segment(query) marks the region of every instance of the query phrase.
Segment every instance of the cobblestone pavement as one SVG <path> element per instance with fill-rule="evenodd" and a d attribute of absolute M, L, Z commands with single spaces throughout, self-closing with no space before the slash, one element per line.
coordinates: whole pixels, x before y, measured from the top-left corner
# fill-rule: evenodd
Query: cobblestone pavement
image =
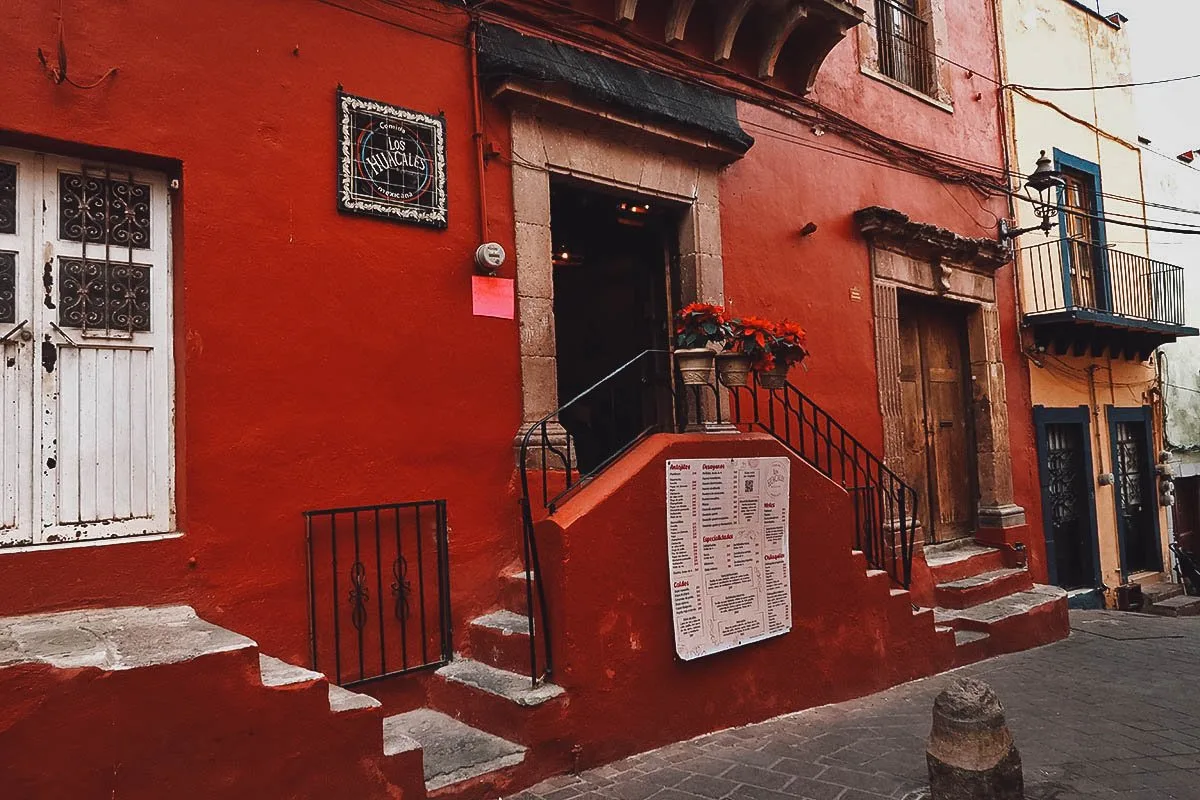
<path fill-rule="evenodd" d="M 1072 633 L 1068 640 L 1031 651 L 1004 656 L 849 702 L 806 711 L 680 743 L 576 775 L 553 778 L 519 795 L 519 800 L 712 800 L 722 798 L 758 800 L 848 800 L 915 799 L 927 796 L 925 749 L 934 697 L 958 675 L 971 675 L 989 682 L 999 694 L 1023 761 L 1027 796 L 1031 800 L 1078 800 L 1085 797 L 1130 800 L 1200 800 L 1200 619 L 1171 619 L 1102 611 L 1072 612 Z"/>

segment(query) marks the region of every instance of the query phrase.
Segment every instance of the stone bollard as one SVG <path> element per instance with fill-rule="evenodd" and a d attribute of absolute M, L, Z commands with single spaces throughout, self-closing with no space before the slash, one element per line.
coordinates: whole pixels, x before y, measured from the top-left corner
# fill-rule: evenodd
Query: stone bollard
<path fill-rule="evenodd" d="M 968 677 L 957 681 L 936 698 L 933 710 L 933 721 L 927 754 L 931 800 L 1022 800 L 1024 793 L 1020 757 L 1006 725 L 1002 706 L 994 691 L 985 683 Z"/>

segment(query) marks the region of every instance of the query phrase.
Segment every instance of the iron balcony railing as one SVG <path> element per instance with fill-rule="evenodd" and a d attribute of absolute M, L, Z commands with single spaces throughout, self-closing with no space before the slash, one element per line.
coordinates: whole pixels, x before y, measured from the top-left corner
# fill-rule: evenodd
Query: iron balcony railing
<path fill-rule="evenodd" d="M 1112 318 L 1179 326 L 1185 325 L 1183 268 L 1145 257 L 1122 252 L 1083 240 L 1064 238 L 1021 249 L 1021 260 L 1031 289 L 1025 313 L 1028 320 L 1036 321 L 1036 315 L 1070 311 L 1088 311 Z"/>
<path fill-rule="evenodd" d="M 832 417 L 790 383 L 779 389 L 764 389 L 755 378 L 749 387 L 727 388 L 717 384 L 685 385 L 675 379 L 672 358 L 668 351 L 648 350 L 630 360 L 552 413 L 530 426 L 522 440 L 519 465 L 527 612 L 530 635 L 530 676 L 535 686 L 553 673 L 553 655 L 548 634 L 551 620 L 539 562 L 535 520 L 554 514 L 562 502 L 649 434 L 691 431 L 712 425 L 768 432 L 797 456 L 846 489 L 852 501 L 855 527 L 855 548 L 863 552 L 872 567 L 886 571 L 897 585 L 909 587 L 917 526 L 917 493 Z M 580 449 L 576 439 L 593 437 L 592 430 L 610 432 L 601 443 Z M 539 666 L 539 642 L 543 660 Z"/>
<path fill-rule="evenodd" d="M 880 70 L 883 74 L 924 94 L 932 96 L 936 95 L 936 73 L 932 50 L 929 22 L 916 14 L 913 8 L 899 0 L 876 0 L 879 61 Z"/>

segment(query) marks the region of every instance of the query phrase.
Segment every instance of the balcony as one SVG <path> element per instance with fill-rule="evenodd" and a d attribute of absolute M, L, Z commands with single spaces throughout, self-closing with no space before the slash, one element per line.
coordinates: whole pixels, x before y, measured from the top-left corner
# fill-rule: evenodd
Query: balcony
<path fill-rule="evenodd" d="M 1024 282 L 1026 308 L 1022 324 L 1033 331 L 1036 345 L 1056 354 L 1101 355 L 1107 353 L 1120 358 L 1146 360 L 1155 348 L 1184 336 L 1196 336 L 1200 331 L 1185 324 L 1184 268 L 1084 241 L 1064 238 L 1021 249 L 1019 258 Z"/>

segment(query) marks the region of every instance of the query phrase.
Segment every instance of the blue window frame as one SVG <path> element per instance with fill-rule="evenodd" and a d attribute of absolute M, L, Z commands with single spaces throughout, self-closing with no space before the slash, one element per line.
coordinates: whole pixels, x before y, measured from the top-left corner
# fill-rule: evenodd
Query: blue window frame
<path fill-rule="evenodd" d="M 1104 211 L 1101 171 L 1098 164 L 1054 148 L 1055 169 L 1085 186 L 1092 202 L 1090 212 L 1098 219 L 1080 220 L 1080 224 L 1088 224 L 1087 245 L 1072 244 L 1073 237 L 1068 225 L 1066 188 L 1059 190 L 1058 201 L 1059 218 L 1063 236 L 1060 243 L 1062 258 L 1064 305 L 1069 308 L 1076 307 L 1109 310 L 1113 308 L 1110 282 L 1108 273 L 1106 232 L 1103 221 Z M 1080 286 L 1084 273 L 1089 270 L 1094 285 L 1088 288 Z"/>

